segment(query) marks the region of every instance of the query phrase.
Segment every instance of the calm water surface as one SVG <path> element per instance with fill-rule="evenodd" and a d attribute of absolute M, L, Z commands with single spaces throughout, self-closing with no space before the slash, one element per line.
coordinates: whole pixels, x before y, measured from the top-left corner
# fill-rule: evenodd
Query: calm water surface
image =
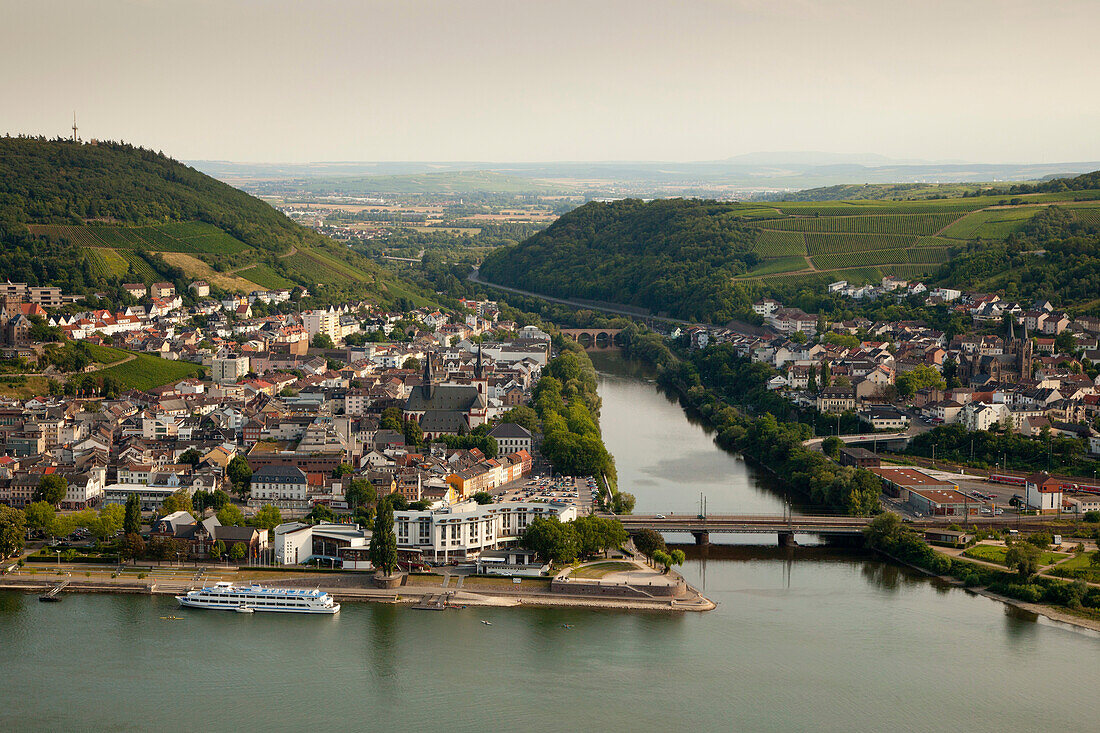
<path fill-rule="evenodd" d="M 939 731 L 1096 730 L 1089 691 L 1100 656 L 1100 636 L 1049 623 L 849 551 L 711 546 L 705 557 L 692 553 L 684 573 L 720 605 L 713 613 L 684 615 L 525 609 L 427 611 L 349 603 L 336 618 L 251 615 L 179 610 L 166 598 L 71 594 L 60 604 L 40 604 L 32 594 L 0 593 L 0 665 L 8 674 L 0 699 L 0 731 L 45 730 L 445 730 L 449 731 L 696 730 Z M 742 461 L 714 450 L 706 433 L 646 383 L 622 378 L 620 366 L 600 360 L 601 369 L 615 371 L 602 381 L 604 432 L 618 462 L 621 483 L 636 492 L 640 509 L 694 511 L 700 489 L 709 493 L 712 511 L 774 511 L 783 497 L 760 484 Z M 654 449 L 662 434 L 672 450 Z"/>

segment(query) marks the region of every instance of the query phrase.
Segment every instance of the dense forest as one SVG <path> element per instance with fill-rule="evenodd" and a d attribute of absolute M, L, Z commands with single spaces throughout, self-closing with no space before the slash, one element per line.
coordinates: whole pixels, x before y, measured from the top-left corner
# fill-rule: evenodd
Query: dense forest
<path fill-rule="evenodd" d="M 745 311 L 751 302 L 747 291 L 732 283 L 732 277 L 744 272 L 759 261 L 754 249 L 755 233 L 729 205 L 711 201 L 670 199 L 647 202 L 630 199 L 607 203 L 591 202 L 564 215 L 551 226 L 514 248 L 496 250 L 486 257 L 480 272 L 489 281 L 555 295 L 621 303 L 691 320 L 725 321 Z"/>
<path fill-rule="evenodd" d="M 975 287 L 1001 291 L 1011 298 L 1046 298 L 1061 306 L 1093 303 L 1100 295 L 1100 227 L 1095 223 L 1081 220 L 1071 209 L 1051 205 L 1025 224 L 1021 232 L 1012 234 L 1002 242 L 980 240 L 971 244 L 966 251 L 941 267 L 936 278 L 942 284 L 967 288 Z"/>

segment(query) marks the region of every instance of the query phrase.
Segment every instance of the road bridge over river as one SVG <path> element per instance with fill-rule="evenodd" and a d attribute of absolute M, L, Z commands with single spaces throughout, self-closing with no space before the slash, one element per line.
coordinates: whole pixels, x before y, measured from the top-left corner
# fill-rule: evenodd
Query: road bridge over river
<path fill-rule="evenodd" d="M 708 544 L 710 533 L 776 534 L 781 545 L 793 544 L 794 534 L 816 534 L 826 536 L 859 536 L 871 520 L 867 517 L 799 515 L 710 515 L 703 516 L 651 515 L 626 515 L 618 517 L 628 532 L 649 529 L 660 532 L 683 532 L 693 534 L 697 544 Z"/>

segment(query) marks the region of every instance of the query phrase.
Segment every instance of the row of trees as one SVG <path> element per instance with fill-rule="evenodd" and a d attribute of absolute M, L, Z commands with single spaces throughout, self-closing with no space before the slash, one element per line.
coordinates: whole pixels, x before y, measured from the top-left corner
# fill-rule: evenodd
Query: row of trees
<path fill-rule="evenodd" d="M 563 523 L 556 518 L 537 518 L 530 523 L 522 536 L 521 545 L 535 552 L 544 561 L 568 565 L 581 557 L 590 557 L 610 549 L 621 547 L 629 539 L 619 520 L 592 515 L 579 518 Z"/>

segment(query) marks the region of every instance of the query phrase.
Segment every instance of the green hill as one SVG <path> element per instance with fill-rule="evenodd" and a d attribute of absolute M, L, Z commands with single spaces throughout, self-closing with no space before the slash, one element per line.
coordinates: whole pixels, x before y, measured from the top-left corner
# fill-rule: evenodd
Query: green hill
<path fill-rule="evenodd" d="M 110 291 L 123 281 L 173 280 L 183 284 L 199 277 L 224 290 L 246 291 L 258 288 L 303 286 L 325 298 L 366 297 L 388 302 L 401 297 L 425 303 L 410 287 L 365 258 L 292 221 L 262 201 L 158 153 L 122 143 L 104 142 L 85 144 L 64 140 L 0 137 L 0 271 L 11 280 L 58 285 L 68 292 Z"/>
<path fill-rule="evenodd" d="M 1100 239 L 1096 232 L 1100 203 L 1095 174 L 1015 188 L 1015 193 L 909 200 L 789 201 L 745 204 L 690 200 L 592 202 L 569 213 L 548 228 L 516 246 L 492 251 L 481 266 L 481 276 L 489 281 L 553 295 L 616 302 L 689 319 L 720 322 L 745 312 L 752 299 L 763 293 L 844 280 L 869 283 L 887 274 L 976 287 L 1005 287 L 1007 292 L 1038 294 L 1069 306 L 1100 298 L 1098 287 L 1088 294 L 1093 272 L 1100 273 Z M 1019 265 L 1027 275 L 1019 277 L 1002 267 L 990 272 L 989 252 Z M 1054 268 L 1080 279 L 1081 288 L 1064 281 Z"/>

